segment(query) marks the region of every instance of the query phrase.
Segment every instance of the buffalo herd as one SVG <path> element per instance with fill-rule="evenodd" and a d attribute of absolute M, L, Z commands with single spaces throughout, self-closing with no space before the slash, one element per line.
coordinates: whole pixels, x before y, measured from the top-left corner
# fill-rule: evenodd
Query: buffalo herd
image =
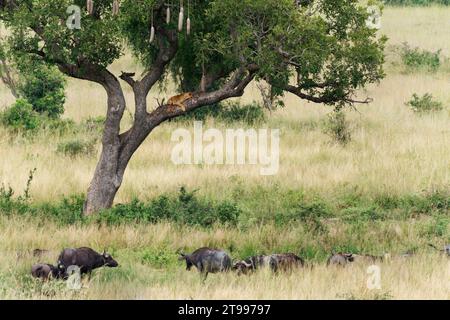
<path fill-rule="evenodd" d="M 33 265 L 31 269 L 31 273 L 33 277 L 47 280 L 51 278 L 62 279 L 67 279 L 69 276 L 69 267 L 74 266 L 78 267 L 81 274 L 91 274 L 92 270 L 105 266 L 108 267 L 118 267 L 118 263 L 112 257 L 112 256 L 105 251 L 101 254 L 88 247 L 82 247 L 80 248 L 66 248 L 60 253 L 56 266 L 49 264 L 43 264 L 41 263 Z M 34 253 L 40 249 L 35 249 L 33 255 L 36 256 Z"/>
<path fill-rule="evenodd" d="M 191 270 L 192 266 L 196 268 L 205 281 L 209 273 L 216 273 L 234 271 L 239 275 L 245 275 L 250 274 L 260 269 L 266 268 L 270 270 L 274 273 L 283 272 L 290 272 L 306 266 L 305 261 L 298 256 L 292 253 L 287 253 L 252 256 L 244 260 L 238 260 L 233 263 L 231 258 L 225 251 L 211 248 L 203 247 L 189 254 L 179 253 L 179 260 L 186 262 L 186 270 Z M 90 248 L 86 247 L 79 248 L 66 248 L 59 255 L 56 266 L 50 264 L 42 263 L 33 265 L 31 269 L 31 275 L 36 278 L 47 280 L 53 278 L 67 280 L 73 267 L 77 267 L 80 273 L 90 275 L 93 270 L 102 267 L 119 267 L 118 263 L 110 254 L 105 251 L 101 254 Z M 365 255 L 341 252 L 337 253 L 333 252 L 327 261 L 327 266 L 333 265 L 338 266 L 345 266 L 356 261 L 361 261 L 369 263 L 374 263 L 390 258 L 389 253 L 382 256 Z M 445 246 L 442 250 L 431 244 L 428 245 L 450 256 L 450 245 Z M 40 257 L 48 251 L 36 249 L 32 252 L 34 257 Z M 401 254 L 401 257 L 409 257 L 413 255 L 412 253 Z"/>

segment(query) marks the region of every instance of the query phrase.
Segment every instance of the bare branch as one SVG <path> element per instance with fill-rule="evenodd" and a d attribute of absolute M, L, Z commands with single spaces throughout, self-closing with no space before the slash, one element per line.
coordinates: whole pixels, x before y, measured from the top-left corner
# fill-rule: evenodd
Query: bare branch
<path fill-rule="evenodd" d="M 133 78 L 135 75 L 135 73 L 127 73 L 122 71 L 121 73 L 123 73 L 118 77 L 123 80 L 127 83 L 133 88 L 134 88 L 136 82 Z"/>

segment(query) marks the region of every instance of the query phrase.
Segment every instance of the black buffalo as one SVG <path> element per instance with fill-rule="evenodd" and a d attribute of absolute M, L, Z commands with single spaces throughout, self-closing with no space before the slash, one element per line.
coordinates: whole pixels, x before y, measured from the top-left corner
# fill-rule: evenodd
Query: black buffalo
<path fill-rule="evenodd" d="M 349 263 L 354 262 L 354 257 L 352 253 L 334 253 L 328 258 L 327 263 L 327 265 L 335 265 L 344 266 L 348 264 Z"/>
<path fill-rule="evenodd" d="M 66 269 L 70 266 L 79 266 L 81 274 L 91 273 L 93 270 L 104 266 L 109 267 L 117 267 L 118 265 L 117 261 L 114 260 L 111 255 L 105 252 L 101 254 L 90 248 L 86 247 L 83 247 L 75 249 L 71 248 L 67 248 L 63 250 L 59 256 L 58 261 L 58 265 Z"/>
<path fill-rule="evenodd" d="M 184 260 L 186 263 L 186 270 L 191 270 L 192 266 L 195 266 L 200 273 L 200 274 L 204 276 L 204 281 L 207 277 L 208 273 L 228 272 L 231 268 L 231 259 L 228 254 L 224 251 L 215 249 L 207 248 L 200 248 L 195 251 L 191 254 L 180 253 L 179 260 Z"/>
<path fill-rule="evenodd" d="M 48 280 L 52 278 L 58 279 L 59 278 L 63 278 L 65 273 L 64 268 L 60 267 L 60 268 L 54 266 L 50 264 L 43 264 L 39 263 L 41 264 L 36 264 L 31 267 L 31 273 L 33 277 L 38 278 L 44 280 Z"/>
<path fill-rule="evenodd" d="M 261 268 L 268 267 L 274 272 L 283 271 L 291 271 L 298 267 L 303 267 L 304 263 L 303 259 L 292 253 L 285 253 L 281 254 L 277 254 L 265 255 L 254 256 L 244 260 L 236 262 L 233 266 L 233 269 L 237 271 L 238 275 L 243 274 L 247 274 Z"/>

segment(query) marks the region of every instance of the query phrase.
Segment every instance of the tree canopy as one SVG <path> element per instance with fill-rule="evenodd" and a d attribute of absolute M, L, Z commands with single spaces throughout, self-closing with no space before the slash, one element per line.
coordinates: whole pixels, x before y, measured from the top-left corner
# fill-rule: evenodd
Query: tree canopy
<path fill-rule="evenodd" d="M 379 80 L 383 75 L 382 67 L 384 38 L 377 37 L 377 30 L 370 28 L 366 22 L 369 17 L 366 7 L 356 0 L 324 0 L 310 1 L 274 0 L 184 0 L 185 16 L 189 15 L 192 22 L 192 32 L 189 36 L 184 32 L 176 34 L 178 49 L 164 75 L 171 75 L 188 89 L 193 90 L 199 86 L 203 74 L 208 73 L 211 87 L 214 77 L 222 81 L 242 64 L 258 66 L 254 78 L 267 80 L 278 94 L 288 91 L 308 100 L 330 104 L 351 102 L 355 90 L 371 82 Z M 4 6 L 15 8 L 1 12 L 1 18 L 12 31 L 11 44 L 16 54 L 32 54 L 63 67 L 63 71 L 69 75 L 83 77 L 83 66 L 106 67 L 122 55 L 125 46 L 129 46 L 146 67 L 150 68 L 158 57 L 159 48 L 167 42 L 167 31 L 176 29 L 180 2 L 172 1 L 172 21 L 166 25 L 166 0 L 121 0 L 120 15 L 112 15 L 112 0 L 94 0 L 94 11 L 91 16 L 85 9 L 81 13 L 81 30 L 68 28 L 65 23 L 68 17 L 67 8 L 74 3 L 84 9 L 86 1 L 82 0 L 4 0 Z M 150 31 L 152 23 L 157 30 L 157 40 L 150 44 Z"/>

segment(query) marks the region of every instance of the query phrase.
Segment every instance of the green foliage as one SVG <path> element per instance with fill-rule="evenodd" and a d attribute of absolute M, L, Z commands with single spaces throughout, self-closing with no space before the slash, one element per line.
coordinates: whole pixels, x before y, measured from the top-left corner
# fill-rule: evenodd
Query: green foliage
<path fill-rule="evenodd" d="M 108 223 L 115 223 L 129 221 L 138 221 L 155 223 L 159 221 L 174 221 L 181 224 L 196 225 L 207 227 L 218 223 L 235 225 L 241 212 L 237 205 L 231 202 L 227 201 L 217 203 L 198 198 L 194 192 L 188 192 L 183 186 L 177 197 L 172 197 L 167 195 L 163 195 L 153 200 L 148 205 L 136 199 L 129 204 L 122 204 L 101 213 L 98 218 L 99 221 L 104 221 Z"/>
<path fill-rule="evenodd" d="M 15 130 L 33 130 L 37 129 L 40 125 L 42 120 L 37 112 L 33 110 L 33 107 L 30 103 L 23 99 L 18 99 L 12 106 L 1 114 L 2 123 L 6 126 L 10 127 Z"/>
<path fill-rule="evenodd" d="M 59 143 L 57 147 L 57 152 L 67 156 L 74 157 L 76 157 L 82 155 L 92 155 L 95 151 L 95 146 L 96 140 L 85 141 L 78 139 L 68 141 Z"/>
<path fill-rule="evenodd" d="M 252 125 L 263 122 L 265 118 L 264 110 L 262 106 L 255 102 L 241 106 L 238 102 L 234 103 L 230 103 L 226 104 L 218 118 L 225 122 L 241 122 L 250 125 Z"/>
<path fill-rule="evenodd" d="M 188 37 L 185 32 L 177 33 L 178 51 L 160 81 L 170 75 L 184 91 L 198 91 L 202 74 L 207 73 L 217 79 L 211 89 L 218 89 L 241 65 L 257 65 L 256 80 L 264 79 L 271 83 L 275 99 L 283 94 L 290 79 L 298 79 L 296 84 L 306 94 L 320 98 L 326 105 L 346 104 L 349 97 L 366 84 L 379 81 L 384 75 L 383 69 L 385 37 L 378 37 L 377 30 L 370 28 L 366 22 L 369 17 L 366 6 L 355 0 L 326 0 L 315 2 L 306 1 L 298 8 L 293 0 L 198 0 L 190 11 L 193 32 Z M 37 0 L 33 1 L 20 1 L 17 8 L 0 12 L 0 18 L 10 31 L 9 42 L 15 56 L 35 57 L 35 52 L 48 63 L 62 66 L 67 75 L 73 76 L 71 65 L 81 68 L 78 77 L 92 77 L 121 56 L 124 44 L 130 46 L 134 54 L 147 68 L 157 60 L 159 48 L 167 45 L 171 33 L 177 29 L 176 18 L 180 9 L 177 5 L 172 7 L 172 20 L 169 24 L 165 23 L 165 0 L 122 0 L 120 13 L 117 17 L 111 14 L 112 0 L 95 0 L 95 14 L 89 15 L 82 9 L 82 30 L 72 30 L 63 23 L 67 18 L 66 8 L 73 3 L 85 9 L 85 0 Z M 157 27 L 156 41 L 150 43 L 149 36 L 152 23 Z M 38 32 L 27 32 L 32 28 L 36 29 L 36 25 L 43 29 Z M 169 82 L 159 81 L 163 86 Z"/>
<path fill-rule="evenodd" d="M 64 93 L 65 84 L 65 80 L 60 72 L 56 68 L 47 66 L 41 63 L 32 65 L 31 70 L 29 65 L 28 67 L 22 66 L 20 74 L 21 76 L 21 82 L 19 88 L 20 95 L 26 99 L 33 106 L 33 110 L 41 114 L 43 114 L 53 119 L 58 118 L 64 113 L 65 91 Z"/>
<path fill-rule="evenodd" d="M 289 81 L 296 75 L 297 84 L 307 94 L 320 97 L 326 104 L 338 104 L 355 90 L 368 82 L 375 82 L 384 75 L 381 66 L 384 60 L 382 52 L 386 38 L 377 39 L 376 30 L 369 28 L 366 23 L 369 16 L 364 7 L 357 5 L 358 1 L 326 1 L 314 2 L 314 14 L 309 14 L 308 10 L 293 8 L 294 1 L 288 0 L 277 1 L 257 0 L 228 0 L 213 2 L 207 16 L 209 24 L 221 31 L 208 34 L 208 41 L 203 41 L 205 48 L 201 52 L 218 52 L 207 48 L 219 48 L 224 60 L 232 64 L 238 62 L 234 42 L 242 44 L 244 55 L 249 61 L 254 61 L 260 68 L 256 78 L 268 79 L 280 96 Z M 236 37 L 235 41 L 226 34 L 228 26 L 233 26 Z M 290 57 L 295 57 L 289 66 L 285 61 Z M 281 46 L 283 54 L 281 58 L 277 51 Z M 265 30 L 269 30 L 269 35 L 265 37 Z M 318 94 L 318 87 L 322 87 L 322 92 Z M 208 63 L 209 57 L 207 53 L 205 59 Z M 261 28 L 260 21 L 265 21 Z"/>
<path fill-rule="evenodd" d="M 412 48 L 406 43 L 404 43 L 401 52 L 401 57 L 404 64 L 410 71 L 425 70 L 431 72 L 436 72 L 441 65 L 441 50 L 435 51 L 437 52 L 432 52 L 418 48 Z"/>
<path fill-rule="evenodd" d="M 34 206 L 29 206 L 29 212 L 27 213 L 36 216 L 42 215 L 44 211 L 46 216 L 51 218 L 55 221 L 61 224 L 70 224 L 79 223 L 85 221 L 85 217 L 83 215 L 83 208 L 85 199 L 84 195 L 73 195 L 68 197 L 64 197 L 61 201 L 55 204 L 45 203 L 40 205 Z"/>
<path fill-rule="evenodd" d="M 443 104 L 439 101 L 434 100 L 433 96 L 431 94 L 427 93 L 425 95 L 421 96 L 421 97 L 416 94 L 413 94 L 412 99 L 406 103 L 406 106 L 410 107 L 415 113 L 421 114 L 425 113 L 441 111 L 443 108 Z"/>
<path fill-rule="evenodd" d="M 436 215 L 433 219 L 426 227 L 425 233 L 430 237 L 445 237 L 448 233 L 449 232 L 450 220 L 448 216 Z"/>
<path fill-rule="evenodd" d="M 292 208 L 286 212 L 280 213 L 275 216 L 275 219 L 279 221 L 277 222 L 283 224 L 293 221 L 297 220 L 302 221 L 306 221 L 313 217 L 324 218 L 332 216 L 331 209 L 326 203 L 319 199 L 316 199 L 310 202 L 306 202 L 303 198 L 296 203 L 289 204 Z"/>
<path fill-rule="evenodd" d="M 210 117 L 226 123 L 231 123 L 240 122 L 250 126 L 265 121 L 265 115 L 263 107 L 255 102 L 248 104 L 242 105 L 238 102 L 231 102 L 229 103 L 225 103 L 217 104 L 200 108 L 189 113 L 180 119 L 193 119 L 199 121 L 203 121 Z"/>
<path fill-rule="evenodd" d="M 69 6 L 74 4 L 85 8 L 86 0 L 40 0 L 38 1 L 18 1 L 18 7 L 13 11 L 7 11 L 0 13 L 0 18 L 13 33 L 9 39 L 12 50 L 16 56 L 25 57 L 23 56 L 34 57 L 34 54 L 27 53 L 41 51 L 47 62 L 54 64 L 60 62 L 76 65 L 81 61 L 86 60 L 95 65 L 106 67 L 121 55 L 123 42 L 119 40 L 119 22 L 112 17 L 112 1 L 106 0 L 95 0 L 95 14 L 91 16 L 85 10 L 81 10 L 82 30 L 68 28 L 65 23 L 68 17 L 66 11 Z M 36 33 L 29 32 L 30 27 L 34 28 L 38 25 L 43 28 L 44 39 Z M 47 45 L 42 46 L 43 39 Z"/>
<path fill-rule="evenodd" d="M 348 144 L 351 140 L 351 132 L 350 125 L 346 118 L 344 113 L 341 111 L 337 111 L 339 112 L 334 112 L 328 115 L 328 119 L 323 123 L 323 132 L 331 137 L 333 141 L 344 145 Z"/>
<path fill-rule="evenodd" d="M 448 217 L 450 213 L 450 193 L 442 191 L 435 191 L 426 193 L 400 196 L 380 195 L 372 199 L 353 193 L 344 193 L 340 197 L 328 198 L 306 195 L 300 190 L 279 190 L 275 188 L 268 190 L 254 190 L 240 191 L 240 197 L 233 199 L 207 199 L 183 188 L 176 194 L 168 193 L 145 202 L 136 199 L 129 203 L 117 205 L 94 216 L 83 216 L 84 195 L 77 195 L 64 198 L 54 203 L 31 203 L 25 194 L 15 197 L 13 189 L 1 185 L 0 190 L 0 215 L 14 215 L 38 218 L 38 222 L 52 220 L 59 224 L 86 224 L 95 223 L 112 225 L 136 223 L 151 224 L 163 222 L 172 222 L 180 226 L 184 225 L 193 227 L 208 228 L 215 226 L 236 226 L 243 230 L 263 225 L 274 224 L 277 228 L 300 227 L 308 236 L 324 237 L 324 241 L 334 241 L 328 225 L 338 223 L 346 226 L 348 234 L 347 243 L 340 240 L 340 247 L 335 249 L 360 252 L 362 247 L 368 247 L 371 240 L 363 237 L 371 230 L 385 224 L 389 225 L 394 221 L 408 221 L 413 218 L 427 217 L 428 224 L 420 226 L 422 234 L 429 239 L 436 237 L 450 237 L 450 230 Z M 310 257 L 324 257 L 329 253 L 318 243 L 298 244 Z M 261 245 L 249 243 L 239 248 L 239 255 L 262 253 Z M 142 258 L 147 262 L 155 266 L 169 258 L 152 251 Z M 395 242 L 398 236 L 387 229 L 385 236 Z M 361 238 L 365 239 L 369 243 L 361 243 Z M 230 244 L 230 248 L 236 248 L 236 245 Z M 268 233 L 268 242 L 272 241 Z"/>

